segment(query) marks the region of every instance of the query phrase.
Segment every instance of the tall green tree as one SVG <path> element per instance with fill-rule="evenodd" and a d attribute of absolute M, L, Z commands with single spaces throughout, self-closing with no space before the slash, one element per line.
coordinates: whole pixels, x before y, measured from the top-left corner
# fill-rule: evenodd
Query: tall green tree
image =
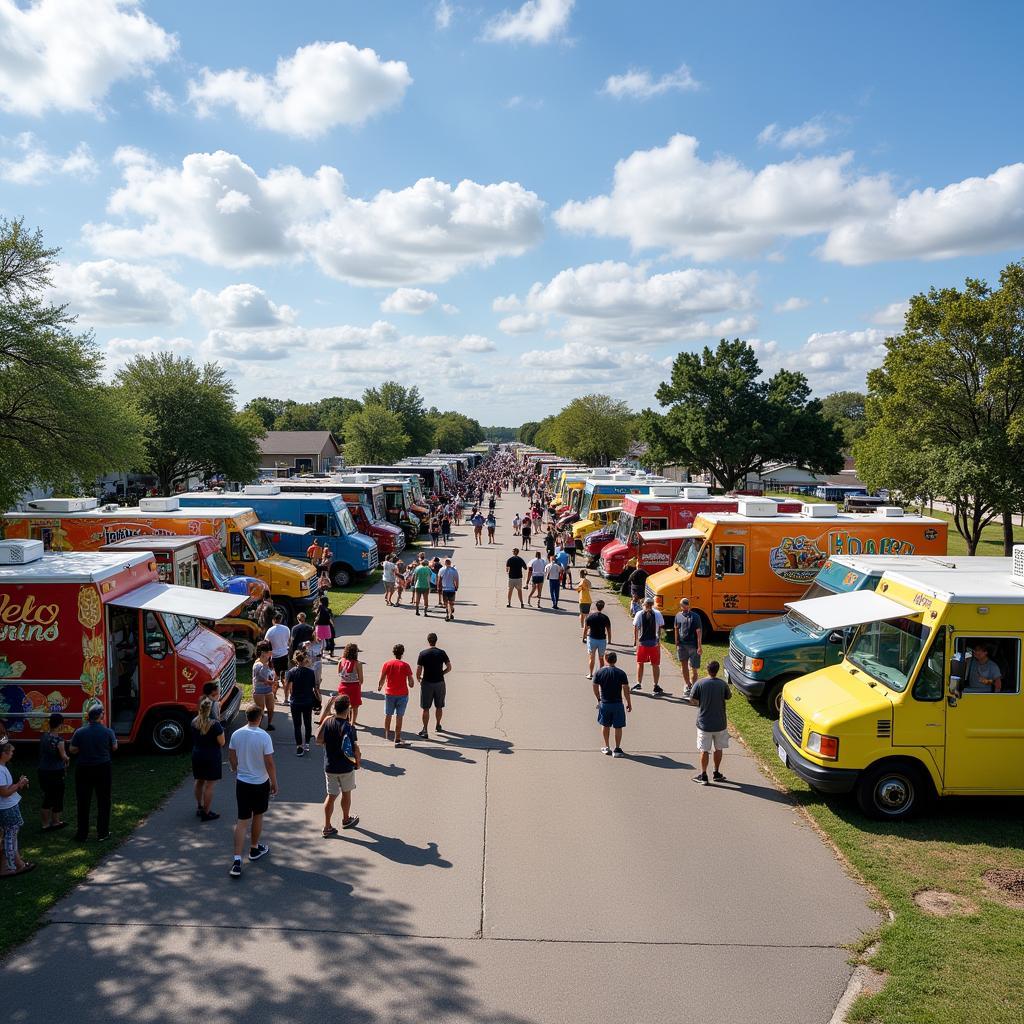
<path fill-rule="evenodd" d="M 539 421 L 527 421 L 520 426 L 516 433 L 516 439 L 525 444 L 532 445 L 538 429 L 540 425 Z"/>
<path fill-rule="evenodd" d="M 243 412 L 250 412 L 258 417 L 265 431 L 276 429 L 275 425 L 277 420 L 288 406 L 296 404 L 290 400 L 285 400 L 262 396 L 248 401 L 243 408 Z"/>
<path fill-rule="evenodd" d="M 821 402 L 821 410 L 824 417 L 841 430 L 843 436 L 844 450 L 849 451 L 867 429 L 866 394 L 856 391 L 839 391 L 827 395 Z"/>
<path fill-rule="evenodd" d="M 410 439 L 404 428 L 402 418 L 395 412 L 380 405 L 368 404 L 360 411 L 351 415 L 346 419 L 344 431 L 344 449 L 346 461 L 350 465 L 367 464 L 390 464 L 402 457 L 408 449 Z"/>
<path fill-rule="evenodd" d="M 484 433 L 478 421 L 455 411 L 440 412 L 432 407 L 426 415 L 431 428 L 431 447 L 443 453 L 455 453 L 460 452 L 482 440 Z"/>
<path fill-rule="evenodd" d="M 634 417 L 627 404 L 603 394 L 591 394 L 573 400 L 556 415 L 550 429 L 550 443 L 555 453 L 591 465 L 607 465 L 612 460 L 626 454 L 633 439 Z"/>
<path fill-rule="evenodd" d="M 1024 504 L 1024 446 L 1018 427 L 1024 409 L 1024 264 L 1011 264 L 1001 272 L 999 289 L 992 290 L 983 280 L 967 279 L 963 288 L 935 288 L 911 298 L 903 333 L 887 340 L 884 365 L 868 374 L 868 430 L 854 449 L 859 473 L 869 487 L 905 488 L 903 474 L 911 451 L 921 493 L 945 499 L 952 505 L 955 526 L 964 538 L 970 553 L 975 554 L 983 529 L 996 518 L 1004 518 L 1004 553 L 1012 553 L 1012 513 Z"/>
<path fill-rule="evenodd" d="M 364 406 L 380 406 L 395 414 L 401 419 L 403 431 L 409 438 L 408 449 L 400 454 L 420 455 L 430 450 L 432 441 L 431 428 L 425 412 L 422 396 L 417 386 L 407 387 L 395 381 L 385 381 L 378 387 L 366 389 L 362 397 Z"/>
<path fill-rule="evenodd" d="M 96 478 L 108 472 L 129 469 L 142 458 L 145 421 L 134 406 L 126 406 L 116 392 L 101 380 L 103 361 L 91 335 L 74 331 L 76 319 L 66 308 L 43 301 L 58 250 L 45 247 L 41 232 L 25 230 L 23 221 L 0 219 L 0 508 L 10 508 L 27 489 L 40 486 L 75 491 L 93 488 Z"/>
<path fill-rule="evenodd" d="M 709 473 L 717 484 L 727 489 L 741 486 L 750 472 L 760 472 L 770 462 L 793 462 L 814 472 L 838 472 L 842 466 L 842 433 L 822 415 L 821 402 L 813 398 L 804 374 L 782 369 L 765 382 L 755 351 L 745 340 L 722 340 L 715 350 L 705 346 L 702 353 L 680 353 L 674 361 L 670 380 L 660 385 L 655 396 L 667 411 L 661 415 L 646 409 L 641 418 L 640 435 L 650 448 L 650 461 L 654 464 L 676 463 Z"/>
<path fill-rule="evenodd" d="M 260 455 L 258 441 L 263 434 L 262 422 L 255 412 L 237 413 L 234 404 L 235 389 L 222 368 L 213 362 L 200 366 L 192 360 L 164 352 L 149 356 L 138 356 L 126 365 L 116 376 L 124 404 L 133 405 L 147 417 L 145 458 L 142 467 L 156 474 L 161 493 L 170 494 L 194 477 L 202 478 L 221 472 L 234 481 L 251 481 L 258 473 Z"/>

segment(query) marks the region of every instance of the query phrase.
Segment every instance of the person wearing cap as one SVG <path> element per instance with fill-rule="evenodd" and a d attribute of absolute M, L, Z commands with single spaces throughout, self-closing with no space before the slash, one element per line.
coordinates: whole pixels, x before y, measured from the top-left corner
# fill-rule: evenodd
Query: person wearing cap
<path fill-rule="evenodd" d="M 691 667 L 695 672 L 700 666 L 702 652 L 702 624 L 700 615 L 690 609 L 689 598 L 682 598 L 680 610 L 674 618 L 674 637 L 684 686 L 683 699 L 689 699 L 692 686 Z"/>
<path fill-rule="evenodd" d="M 67 824 L 62 819 L 65 791 L 66 768 L 69 762 L 65 746 L 64 738 L 59 731 L 64 721 L 64 716 L 54 711 L 49 718 L 49 729 L 40 739 L 39 758 L 37 771 L 42 796 L 41 803 L 41 819 L 43 831 L 60 830 Z"/>
<path fill-rule="evenodd" d="M 97 839 L 104 840 L 110 836 L 112 777 L 112 754 L 118 747 L 116 736 L 111 729 L 102 724 L 104 709 L 100 704 L 94 704 L 87 711 L 87 723 L 73 733 L 69 747 L 70 753 L 76 756 L 75 781 L 77 812 L 76 841 L 85 842 L 88 836 L 92 799 L 95 792 L 97 807 Z"/>
<path fill-rule="evenodd" d="M 347 643 L 338 664 L 338 693 L 348 696 L 351 712 L 351 721 L 353 725 L 357 724 L 358 711 L 362 703 L 362 688 L 364 683 L 362 663 L 357 659 L 361 649 L 354 643 Z"/>
<path fill-rule="evenodd" d="M 642 609 L 634 616 L 634 643 L 636 647 L 637 675 L 637 682 L 631 689 L 635 691 L 641 691 L 645 664 L 651 664 L 654 684 L 653 693 L 659 697 L 664 691 L 659 684 L 660 676 L 660 639 L 661 631 L 664 627 L 664 619 L 661 613 L 653 608 L 653 599 L 649 597 L 644 600 Z"/>

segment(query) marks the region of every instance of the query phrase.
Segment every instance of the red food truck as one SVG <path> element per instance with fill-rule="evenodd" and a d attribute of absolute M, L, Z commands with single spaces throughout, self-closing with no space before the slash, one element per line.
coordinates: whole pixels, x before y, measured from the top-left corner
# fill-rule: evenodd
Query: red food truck
<path fill-rule="evenodd" d="M 198 619 L 221 619 L 233 613 L 244 597 L 162 583 L 152 552 L 74 552 L 45 554 L 41 540 L 0 541 L 0 714 L 13 740 L 37 740 L 46 729 L 49 714 L 57 710 L 65 716 L 63 731 L 68 734 L 82 723 L 90 706 L 103 705 L 110 726 L 125 743 L 146 742 L 161 753 L 184 750 L 205 682 L 219 682 L 221 719 L 227 724 L 239 707 L 242 692 L 236 683 L 235 651 L 228 641 L 201 625 Z"/>
<path fill-rule="evenodd" d="M 622 580 L 627 573 L 638 565 L 649 573 L 657 572 L 672 564 L 685 535 L 677 532 L 691 528 L 697 516 L 706 512 L 736 512 L 739 498 L 733 495 L 709 497 L 707 487 L 684 487 L 680 497 L 660 497 L 655 494 L 624 494 L 614 539 L 601 548 L 599 570 L 602 576 L 614 581 Z M 800 501 L 778 501 L 779 512 L 800 512 Z M 655 535 L 641 540 L 640 533 Z"/>

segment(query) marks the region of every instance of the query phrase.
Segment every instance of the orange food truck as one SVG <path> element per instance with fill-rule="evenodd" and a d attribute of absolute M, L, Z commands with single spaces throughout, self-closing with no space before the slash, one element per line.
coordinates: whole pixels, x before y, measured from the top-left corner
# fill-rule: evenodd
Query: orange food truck
<path fill-rule="evenodd" d="M 780 514 L 777 503 L 769 499 L 740 499 L 738 512 L 701 514 L 680 545 L 673 565 L 647 578 L 646 593 L 664 615 L 668 629 L 684 595 L 690 599 L 691 609 L 700 613 L 705 632 L 726 631 L 742 623 L 784 613 L 786 603 L 801 597 L 830 556 L 843 554 L 946 555 L 948 524 L 936 518 L 905 515 L 901 507 L 884 507 L 868 515 L 839 513 L 834 504 L 803 504 L 800 514 Z"/>
<path fill-rule="evenodd" d="M 226 551 L 226 558 L 234 573 L 254 576 L 269 587 L 276 608 L 290 625 L 295 612 L 311 610 L 319 591 L 316 570 L 306 561 L 285 557 L 276 551 L 274 545 L 282 534 L 313 535 L 313 528 L 260 522 L 253 509 L 240 507 L 181 508 L 177 498 L 143 498 L 138 507 L 99 506 L 95 498 L 50 498 L 30 502 L 27 511 L 4 514 L 4 534 L 7 539 L 39 539 L 47 551 L 95 551 L 108 544 L 135 536 L 213 536 Z M 210 566 L 205 562 L 199 567 L 209 581 Z"/>
<path fill-rule="evenodd" d="M 40 540 L 0 542 L 0 714 L 13 740 L 36 740 L 46 731 L 48 715 L 57 710 L 65 716 L 63 732 L 68 734 L 83 722 L 90 706 L 104 706 L 108 724 L 123 742 L 146 742 L 160 752 L 180 752 L 189 740 L 189 723 L 195 715 L 205 682 L 219 682 L 221 720 L 227 724 L 241 704 L 233 645 L 199 623 L 199 619 L 220 619 L 233 613 L 243 599 L 236 595 L 160 583 L 156 560 L 151 553 L 83 552 L 45 554 Z"/>

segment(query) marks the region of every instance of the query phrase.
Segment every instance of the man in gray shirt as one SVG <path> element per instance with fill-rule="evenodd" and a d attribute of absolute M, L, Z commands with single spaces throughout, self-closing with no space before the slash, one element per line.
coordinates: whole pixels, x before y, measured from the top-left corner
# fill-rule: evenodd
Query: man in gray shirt
<path fill-rule="evenodd" d="M 731 690 L 728 684 L 717 676 L 721 666 L 718 661 L 711 661 L 708 665 L 708 676 L 697 681 L 692 688 L 689 703 L 699 708 L 696 721 L 697 733 L 697 748 L 700 753 L 701 772 L 694 777 L 694 782 L 707 786 L 709 782 L 707 771 L 709 759 L 712 749 L 714 763 L 713 780 L 718 783 L 726 780 L 720 769 L 724 749 L 730 744 L 727 724 L 726 701 L 731 698 Z"/>
<path fill-rule="evenodd" d="M 1002 688 L 1002 676 L 1000 667 L 991 659 L 988 646 L 982 643 L 976 643 L 972 650 L 973 656 L 968 666 L 965 690 L 969 692 L 1000 692 Z"/>

